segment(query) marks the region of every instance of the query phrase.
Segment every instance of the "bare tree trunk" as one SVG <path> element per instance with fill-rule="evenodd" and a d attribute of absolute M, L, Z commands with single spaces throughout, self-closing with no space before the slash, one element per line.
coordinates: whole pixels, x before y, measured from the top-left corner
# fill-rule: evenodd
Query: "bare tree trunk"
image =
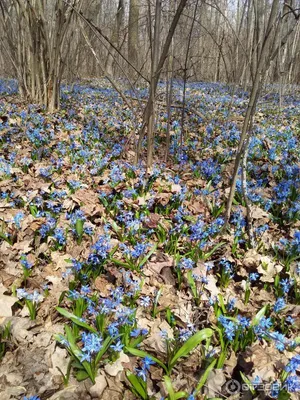
<path fill-rule="evenodd" d="M 72 15 L 72 8 L 62 0 L 56 0 L 47 8 L 44 2 L 32 0 L 25 2 L 17 0 L 12 0 L 7 7 L 6 1 L 1 2 L 1 8 L 2 14 L 0 19 L 7 33 L 6 39 L 8 43 L 18 43 L 9 47 L 10 57 L 13 63 L 19 82 L 20 92 L 31 102 L 45 105 L 50 112 L 60 107 L 60 85 L 63 71 L 62 66 L 62 51 L 67 33 L 70 26 Z M 49 14 L 53 13 L 53 17 L 49 16 L 45 17 L 46 12 Z M 78 0 L 73 0 L 74 4 Z M 16 23 L 16 29 L 13 27 Z"/>
<path fill-rule="evenodd" d="M 272 33 L 276 28 L 275 24 L 280 0 L 274 0 L 269 18 L 268 25 L 257 61 L 257 67 L 255 72 L 255 76 L 247 109 L 243 125 L 241 136 L 235 160 L 234 170 L 225 215 L 225 226 L 227 226 L 230 218 L 232 205 L 235 193 L 237 179 L 242 158 L 248 144 L 248 140 L 249 128 L 252 124 L 260 91 L 267 69 L 267 58 L 270 57 L 270 46 L 272 38 L 273 38 Z M 259 40 L 259 36 L 257 36 L 257 40 Z"/>
<path fill-rule="evenodd" d="M 185 134 L 184 130 L 185 126 L 185 120 L 186 92 L 186 88 L 188 76 L 189 55 L 193 31 L 197 12 L 199 1 L 200 0 L 196 0 L 193 16 L 189 33 L 188 38 L 186 53 L 184 66 L 183 89 L 182 111 L 181 120 L 181 147 L 183 146 L 183 142 L 185 138 Z"/>
<path fill-rule="evenodd" d="M 249 148 L 249 144 L 251 136 L 252 128 L 253 121 L 251 121 L 251 124 L 249 128 L 249 133 L 246 144 L 245 145 L 245 149 L 242 160 L 241 183 L 242 181 L 242 192 L 246 208 L 247 218 L 247 229 L 249 240 L 250 247 L 253 248 L 255 247 L 255 237 L 253 229 L 253 221 L 251 211 L 250 203 L 248 195 L 247 180 L 247 163 Z"/>
<path fill-rule="evenodd" d="M 171 110 L 171 106 L 173 97 L 173 93 L 174 71 L 174 44 L 172 39 L 171 52 L 169 59 L 168 77 L 167 80 L 167 125 L 166 140 L 165 161 L 166 163 L 168 158 L 170 149 L 170 139 L 171 117 L 172 115 Z"/>
<path fill-rule="evenodd" d="M 118 93 L 124 102 L 130 109 L 132 106 L 132 104 L 130 104 L 120 88 L 119 89 L 118 85 L 108 71 L 105 71 L 105 67 L 98 56 L 89 39 L 88 36 L 85 31 L 81 21 L 79 23 L 80 25 L 82 34 L 89 48 L 95 59 L 97 64 L 100 68 L 101 72 L 110 83 L 112 86 Z"/>
<path fill-rule="evenodd" d="M 139 0 L 130 0 L 129 12 L 128 33 L 128 57 L 129 61 L 133 64 L 138 68 L 139 68 L 138 46 L 139 40 L 138 42 L 139 28 Z"/>
<path fill-rule="evenodd" d="M 273 0 L 271 9 L 265 32 L 262 41 L 259 34 L 255 34 L 256 39 L 259 43 L 255 43 L 257 55 L 256 63 L 255 76 L 246 113 L 239 144 L 236 155 L 233 175 L 225 215 L 225 228 L 229 222 L 232 205 L 235 193 L 236 183 L 242 158 L 247 150 L 250 139 L 250 134 L 257 103 L 261 89 L 265 79 L 266 74 L 271 62 L 275 58 L 282 47 L 286 42 L 289 36 L 295 28 L 299 19 L 296 18 L 297 22 L 289 29 L 287 33 L 283 38 L 279 36 L 280 32 L 279 26 L 282 22 L 280 16 L 279 10 L 280 0 Z"/>
<path fill-rule="evenodd" d="M 152 166 L 153 161 L 154 141 L 154 137 L 155 103 L 155 93 L 156 89 L 155 80 L 155 75 L 158 61 L 159 53 L 160 38 L 161 20 L 161 0 L 156 0 L 155 17 L 154 35 L 153 44 L 153 49 L 151 67 L 151 71 L 150 94 L 149 99 L 150 103 L 149 110 L 149 115 L 147 137 L 147 169 L 149 170 Z"/>
<path fill-rule="evenodd" d="M 111 41 L 117 48 L 118 49 L 120 48 L 119 43 L 120 45 L 120 32 L 122 28 L 123 24 L 124 14 L 124 0 L 119 0 L 118 7 L 116 15 L 115 22 L 112 34 Z M 113 77 L 114 71 L 113 72 L 114 53 L 114 47 L 111 46 L 111 48 L 108 54 L 105 68 L 109 75 Z"/>
<path fill-rule="evenodd" d="M 149 96 L 143 115 L 143 123 L 139 133 L 139 137 L 137 145 L 136 158 L 136 162 L 140 159 L 143 139 L 144 139 L 145 131 L 147 127 L 149 122 L 149 118 L 151 114 L 152 106 L 152 102 L 155 97 L 156 92 L 159 79 L 165 61 L 167 57 L 174 33 L 180 17 L 186 5 L 187 0 L 181 0 L 178 6 L 174 17 L 171 24 L 169 31 L 163 47 L 155 73 L 152 79 L 152 84 L 150 88 L 150 92 Z M 149 153 L 153 155 L 153 150 Z M 149 165 L 148 161 L 146 165 Z"/>

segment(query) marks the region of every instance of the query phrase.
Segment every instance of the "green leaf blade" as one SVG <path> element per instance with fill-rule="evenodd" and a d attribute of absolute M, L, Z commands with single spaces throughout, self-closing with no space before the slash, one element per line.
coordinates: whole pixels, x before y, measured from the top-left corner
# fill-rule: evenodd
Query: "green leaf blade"
<path fill-rule="evenodd" d="M 150 354 L 144 351 L 129 347 L 126 347 L 125 350 L 129 353 L 135 356 L 143 358 L 148 357 L 150 358 L 165 370 L 165 371 L 168 375 L 168 370 L 165 364 L 161 362 L 161 361 Z"/>
<path fill-rule="evenodd" d="M 70 320 L 77 325 L 82 327 L 94 333 L 98 333 L 96 329 L 84 322 L 78 317 L 64 309 L 60 307 L 56 307 L 56 309 L 59 313 L 65 317 Z"/>
<path fill-rule="evenodd" d="M 172 369 L 175 365 L 179 358 L 183 357 L 187 355 L 198 346 L 201 342 L 210 338 L 213 334 L 213 330 L 209 328 L 206 328 L 198 332 L 188 339 L 183 345 L 177 352 L 172 359 L 170 363 L 170 369 Z"/>

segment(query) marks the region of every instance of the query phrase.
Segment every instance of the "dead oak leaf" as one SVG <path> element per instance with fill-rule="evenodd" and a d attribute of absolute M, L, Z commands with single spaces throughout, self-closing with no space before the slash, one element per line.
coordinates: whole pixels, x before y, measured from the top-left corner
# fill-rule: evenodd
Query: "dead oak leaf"
<path fill-rule="evenodd" d="M 168 267 L 170 268 L 174 266 L 174 260 L 172 257 L 168 256 L 167 256 L 165 260 L 157 260 L 148 262 L 143 271 L 146 277 L 147 276 L 151 276 L 154 274 L 158 275 L 161 273 L 162 269 Z"/>
<path fill-rule="evenodd" d="M 207 275 L 207 284 L 204 285 L 204 288 L 210 293 L 211 297 L 216 297 L 219 295 L 220 291 L 218 287 L 217 286 L 217 278 L 213 275 Z"/>
<path fill-rule="evenodd" d="M 166 333 L 169 339 L 173 339 L 174 338 L 172 329 L 171 328 L 167 321 L 161 321 L 160 319 L 156 319 L 153 324 L 152 322 L 150 325 L 150 333 L 147 338 L 143 341 L 143 343 L 146 349 L 153 351 L 153 350 L 160 354 L 166 354 L 167 348 L 166 349 L 165 339 L 163 339 L 163 337 L 162 333 Z"/>
<path fill-rule="evenodd" d="M 275 348 L 274 344 L 268 344 L 264 343 L 263 345 L 256 343 L 252 347 L 247 349 L 243 356 L 240 360 L 245 365 L 241 365 L 245 369 L 247 376 L 252 370 L 254 375 L 260 377 L 262 381 L 268 382 L 276 379 L 276 370 L 282 370 L 288 361 L 284 354 L 280 352 Z"/>
<path fill-rule="evenodd" d="M 162 217 L 161 215 L 154 213 L 150 213 L 148 217 L 144 222 L 145 226 L 151 229 L 155 228 L 159 225 L 158 224 Z"/>
<path fill-rule="evenodd" d="M 274 282 L 274 278 L 283 268 L 280 264 L 276 264 L 271 258 L 267 256 L 262 256 L 260 265 L 257 269 L 257 272 L 263 275 L 261 276 L 260 280 L 263 282 L 267 282 L 271 283 Z"/>
<path fill-rule="evenodd" d="M 94 285 L 97 290 L 102 297 L 108 297 L 112 288 L 112 287 L 108 280 L 103 276 L 99 276 L 95 279 L 94 284 Z"/>
<path fill-rule="evenodd" d="M 174 193 L 180 193 L 182 189 L 181 186 L 182 185 L 176 184 L 172 184 L 171 187 L 171 192 Z"/>
<path fill-rule="evenodd" d="M 250 208 L 251 216 L 254 220 L 257 219 L 264 219 L 268 220 L 269 219 L 269 215 L 266 211 L 261 208 L 257 206 L 251 206 Z"/>
<path fill-rule="evenodd" d="M 196 201 L 192 203 L 190 202 L 187 203 L 187 207 L 192 213 L 197 215 L 199 214 L 203 214 L 208 211 L 207 210 L 206 206 L 202 203 L 200 202 L 196 202 Z"/>
<path fill-rule="evenodd" d="M 157 203 L 162 205 L 165 206 L 168 204 L 172 196 L 172 194 L 170 193 L 160 193 L 155 196 L 155 200 Z"/>
<path fill-rule="evenodd" d="M 58 270 L 59 269 L 63 272 L 65 272 L 68 267 L 69 269 L 71 265 L 69 261 L 70 260 L 72 259 L 72 256 L 68 254 L 63 254 L 63 255 L 57 251 L 51 253 L 51 257 L 53 261 L 54 266 L 54 270 Z"/>
<path fill-rule="evenodd" d="M 0 317 L 10 317 L 13 315 L 12 312 L 12 307 L 18 300 L 16 297 L 10 296 L 4 294 L 7 289 L 2 285 L 0 285 Z"/>
<path fill-rule="evenodd" d="M 256 269 L 260 264 L 262 256 L 254 249 L 250 249 L 245 253 L 243 261 L 243 266 L 253 269 Z"/>
<path fill-rule="evenodd" d="M 33 240 L 34 239 L 27 239 L 29 240 L 25 240 L 16 243 L 12 246 L 14 250 L 18 250 L 21 251 L 26 254 L 29 253 L 32 249 L 31 244 Z"/>

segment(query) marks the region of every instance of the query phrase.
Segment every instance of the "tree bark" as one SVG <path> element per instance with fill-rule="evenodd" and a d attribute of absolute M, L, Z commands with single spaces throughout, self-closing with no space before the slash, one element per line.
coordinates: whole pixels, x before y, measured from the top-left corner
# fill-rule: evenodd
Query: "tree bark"
<path fill-rule="evenodd" d="M 186 5 L 187 0 L 181 0 L 178 6 L 167 35 L 156 70 L 152 79 L 150 90 L 150 92 L 146 106 L 144 110 L 143 117 L 143 121 L 142 126 L 139 133 L 139 137 L 137 145 L 136 156 L 136 162 L 140 160 L 141 154 L 142 144 L 147 126 L 148 125 L 151 112 L 152 108 L 152 103 L 156 93 L 158 83 L 161 73 L 163 66 L 168 55 L 169 50 L 175 30 L 181 15 Z M 148 163 L 147 161 L 147 165 L 150 165 L 150 158 Z M 150 154 L 154 155 L 153 154 L 153 148 Z"/>
<path fill-rule="evenodd" d="M 139 36 L 139 0 L 130 0 L 129 12 L 128 31 L 128 58 L 130 62 L 138 68 L 139 68 L 139 59 L 138 54 Z"/>
<path fill-rule="evenodd" d="M 267 27 L 262 45 L 258 54 L 257 65 L 255 72 L 255 76 L 246 113 L 244 121 L 234 166 L 234 170 L 225 215 L 225 226 L 227 226 L 230 218 L 232 205 L 235 193 L 237 179 L 241 162 L 245 151 L 249 141 L 248 140 L 249 128 L 252 124 L 260 91 L 267 69 L 267 60 L 270 56 L 270 46 L 272 38 L 272 34 L 277 17 L 278 8 L 280 0 L 273 0 L 272 7 Z M 257 36 L 257 40 L 259 40 L 259 36 Z"/>
<path fill-rule="evenodd" d="M 53 111 L 59 108 L 60 104 L 60 85 L 63 71 L 62 64 L 62 51 L 72 17 L 72 8 L 62 0 L 56 0 L 45 10 L 46 4 L 39 0 L 28 0 L 25 2 L 18 0 L 12 0 L 9 4 L 9 8 L 3 1 L 1 4 L 2 14 L 0 19 L 4 28 L 12 28 L 7 31 L 6 39 L 9 45 L 8 50 L 19 81 L 20 93 L 32 103 L 44 104 L 49 111 Z M 53 12 L 53 18 L 44 15 L 50 13 Z"/>

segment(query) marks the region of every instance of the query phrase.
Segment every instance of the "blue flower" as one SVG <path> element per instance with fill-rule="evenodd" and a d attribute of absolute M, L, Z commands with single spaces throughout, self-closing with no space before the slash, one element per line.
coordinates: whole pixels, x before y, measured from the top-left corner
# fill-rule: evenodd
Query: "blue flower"
<path fill-rule="evenodd" d="M 219 264 L 223 269 L 226 274 L 231 278 L 234 276 L 233 269 L 233 264 L 229 261 L 227 259 L 223 258 L 220 262 Z"/>
<path fill-rule="evenodd" d="M 200 170 L 203 176 L 208 180 L 212 180 L 213 184 L 217 184 L 221 179 L 221 174 L 220 176 L 221 168 L 219 162 L 215 161 L 212 159 L 208 159 L 198 163 L 198 167 L 200 167 Z"/>
<path fill-rule="evenodd" d="M 138 337 L 141 333 L 141 329 L 138 328 L 133 330 L 130 332 L 130 337 L 134 337 L 134 338 Z"/>
<path fill-rule="evenodd" d="M 110 180 L 112 183 L 114 185 L 124 180 L 124 175 L 120 167 L 116 164 L 114 164 L 110 172 L 110 178 L 107 179 L 103 182 L 106 183 Z"/>
<path fill-rule="evenodd" d="M 138 258 L 143 255 L 145 255 L 147 248 L 148 250 L 149 244 L 147 243 L 137 243 L 134 247 L 132 251 L 131 252 L 131 256 L 134 258 Z"/>
<path fill-rule="evenodd" d="M 270 390 L 270 397 L 273 398 L 277 398 L 279 394 L 281 387 L 281 385 L 279 381 L 276 381 L 272 383 Z"/>
<path fill-rule="evenodd" d="M 102 337 L 97 334 L 93 333 L 89 333 L 83 332 L 81 336 L 81 339 L 83 343 L 83 345 L 81 357 L 81 361 L 85 360 L 90 361 L 92 356 L 100 351 L 102 347 Z"/>
<path fill-rule="evenodd" d="M 284 293 L 287 294 L 289 291 L 292 285 L 293 287 L 294 283 L 294 280 L 292 279 L 283 279 L 280 281 L 280 285 Z"/>
<path fill-rule="evenodd" d="M 92 236 L 94 234 L 93 227 L 91 226 L 85 226 L 84 229 L 84 233 L 88 235 L 88 236 Z"/>
<path fill-rule="evenodd" d="M 26 270 L 32 269 L 30 268 L 34 265 L 28 261 L 25 255 L 24 254 L 21 258 L 20 262 L 23 268 L 28 269 Z"/>
<path fill-rule="evenodd" d="M 286 322 L 290 323 L 292 326 L 295 322 L 294 318 L 289 315 L 290 316 L 288 316 L 285 318 Z"/>
<path fill-rule="evenodd" d="M 253 382 L 251 382 L 254 387 L 260 385 L 261 381 L 262 382 L 260 377 L 258 376 L 257 376 L 251 381 Z"/>
<path fill-rule="evenodd" d="M 291 345 L 291 342 L 282 334 L 276 331 L 272 332 L 268 332 L 267 335 L 267 336 L 274 340 L 276 348 L 281 351 L 284 351 L 287 346 Z"/>
<path fill-rule="evenodd" d="M 24 289 L 21 288 L 16 290 L 17 294 L 17 296 L 19 299 L 23 299 L 31 301 L 33 304 L 37 304 L 41 302 L 43 300 L 43 296 L 35 290 L 33 293 L 29 293 Z"/>
<path fill-rule="evenodd" d="M 28 397 L 24 396 L 23 399 L 24 400 L 40 400 L 40 398 L 36 395 Z"/>
<path fill-rule="evenodd" d="M 87 221 L 85 215 L 83 211 L 79 209 L 78 209 L 71 213 L 66 213 L 66 219 L 71 221 L 71 223 L 75 225 L 77 220 Z"/>
<path fill-rule="evenodd" d="M 141 368 L 139 368 L 135 369 L 135 370 L 137 374 L 137 376 L 138 376 L 144 380 L 146 383 L 147 377 L 147 371 L 145 369 Z"/>
<path fill-rule="evenodd" d="M 27 298 L 29 300 L 34 304 L 38 304 L 39 303 L 43 300 L 43 296 L 38 292 L 35 290 L 33 293 L 28 295 Z"/>
<path fill-rule="evenodd" d="M 237 318 L 239 325 L 244 329 L 248 328 L 250 326 L 251 322 L 249 318 L 243 317 L 239 315 L 238 314 Z"/>
<path fill-rule="evenodd" d="M 140 298 L 140 305 L 143 307 L 149 307 L 150 305 L 151 300 L 149 296 L 144 296 Z"/>
<path fill-rule="evenodd" d="M 205 233 L 204 237 L 206 238 L 209 236 L 213 236 L 217 234 L 220 230 L 224 224 L 224 219 L 219 217 L 208 226 Z"/>
<path fill-rule="evenodd" d="M 194 241 L 198 241 L 203 239 L 204 238 L 205 230 L 205 225 L 203 221 L 199 218 L 195 224 L 190 226 L 191 233 L 190 238 L 190 240 Z"/>
<path fill-rule="evenodd" d="M 292 373 L 296 372 L 297 369 L 300 368 L 300 355 L 295 355 L 290 361 L 285 368 L 285 371 Z"/>
<path fill-rule="evenodd" d="M 25 215 L 21 212 L 18 212 L 13 218 L 13 220 L 17 228 L 20 229 L 21 227 L 21 221 L 23 220 L 24 216 Z"/>
<path fill-rule="evenodd" d="M 290 375 L 286 380 L 284 384 L 284 386 L 288 391 L 288 392 L 292 393 L 299 392 L 300 390 L 300 380 L 298 376 L 296 375 Z"/>
<path fill-rule="evenodd" d="M 209 299 L 209 304 L 212 306 L 218 302 L 218 300 L 217 296 L 210 296 Z"/>
<path fill-rule="evenodd" d="M 39 172 L 40 176 L 41 176 L 46 179 L 49 179 L 51 177 L 53 170 L 52 172 L 52 167 L 50 166 L 51 167 L 44 168 L 40 168 Z"/>
<path fill-rule="evenodd" d="M 256 231 L 257 235 L 261 235 L 266 231 L 269 229 L 269 225 L 267 224 L 261 226 L 257 228 L 256 227 Z"/>
<path fill-rule="evenodd" d="M 59 342 L 64 346 L 69 347 L 70 345 L 70 344 L 66 338 L 61 334 L 58 334 Z"/>
<path fill-rule="evenodd" d="M 109 252 L 111 248 L 110 238 L 107 236 L 100 236 L 96 243 L 92 246 L 92 250 L 93 249 L 95 254 L 101 258 L 104 259 L 106 259 L 107 255 Z"/>
<path fill-rule="evenodd" d="M 282 310 L 286 305 L 284 298 L 281 297 L 277 299 L 275 303 L 273 308 L 274 312 L 278 313 L 278 312 Z"/>
<path fill-rule="evenodd" d="M 146 356 L 142 361 L 142 368 L 148 371 L 150 370 L 150 366 L 156 364 L 150 357 Z"/>
<path fill-rule="evenodd" d="M 27 298 L 28 294 L 26 290 L 22 288 L 18 288 L 20 289 L 16 289 L 17 295 L 18 298 L 20 299 Z"/>
<path fill-rule="evenodd" d="M 291 246 L 290 253 L 300 253 L 300 231 L 296 231 L 294 234 L 294 237 L 292 241 L 291 242 Z"/>
<path fill-rule="evenodd" d="M 114 323 L 112 323 L 107 327 L 109 335 L 113 338 L 119 335 L 119 332 L 118 325 L 115 321 Z"/>
<path fill-rule="evenodd" d="M 183 328 L 179 330 L 179 335 L 178 337 L 180 341 L 184 342 L 188 340 L 193 334 L 193 330 L 191 329 L 185 328 Z"/>
<path fill-rule="evenodd" d="M 249 281 L 252 282 L 256 281 L 259 277 L 259 274 L 257 273 L 250 273 L 249 276 Z"/>
<path fill-rule="evenodd" d="M 121 352 L 124 346 L 121 342 L 120 339 L 115 345 L 111 345 L 110 348 L 114 350 L 116 352 Z"/>
<path fill-rule="evenodd" d="M 272 327 L 272 322 L 270 318 L 262 317 L 259 323 L 259 325 L 261 328 L 268 329 Z"/>
<path fill-rule="evenodd" d="M 72 190 L 74 190 L 79 189 L 82 185 L 80 181 L 70 180 L 69 179 L 68 183 Z"/>
<path fill-rule="evenodd" d="M 54 237 L 60 246 L 65 245 L 66 241 L 64 230 L 61 228 L 56 228 L 54 231 L 54 233 L 53 237 Z"/>
<path fill-rule="evenodd" d="M 77 273 L 82 269 L 83 265 L 81 262 L 76 260 L 77 259 L 72 259 L 72 269 Z"/>
<path fill-rule="evenodd" d="M 42 237 L 43 238 L 44 238 L 54 229 L 56 224 L 56 220 L 54 218 L 50 217 L 48 217 L 46 223 L 42 225 L 40 229 L 40 233 Z"/>
<path fill-rule="evenodd" d="M 192 270 L 194 268 L 194 264 L 193 260 L 192 260 L 189 258 L 182 258 L 178 264 L 178 267 L 182 270 Z"/>
<path fill-rule="evenodd" d="M 237 329 L 237 325 L 232 321 L 223 316 L 220 316 L 218 320 L 220 322 L 224 329 L 226 338 L 231 341 L 232 340 L 234 339 Z"/>
<path fill-rule="evenodd" d="M 89 286 L 88 285 L 84 285 L 81 287 L 81 291 L 83 295 L 87 295 L 87 294 L 91 293 L 91 290 Z"/>
<path fill-rule="evenodd" d="M 233 298 L 231 299 L 230 299 L 226 306 L 226 307 L 229 312 L 233 311 L 235 307 L 236 300 L 237 299 Z"/>

